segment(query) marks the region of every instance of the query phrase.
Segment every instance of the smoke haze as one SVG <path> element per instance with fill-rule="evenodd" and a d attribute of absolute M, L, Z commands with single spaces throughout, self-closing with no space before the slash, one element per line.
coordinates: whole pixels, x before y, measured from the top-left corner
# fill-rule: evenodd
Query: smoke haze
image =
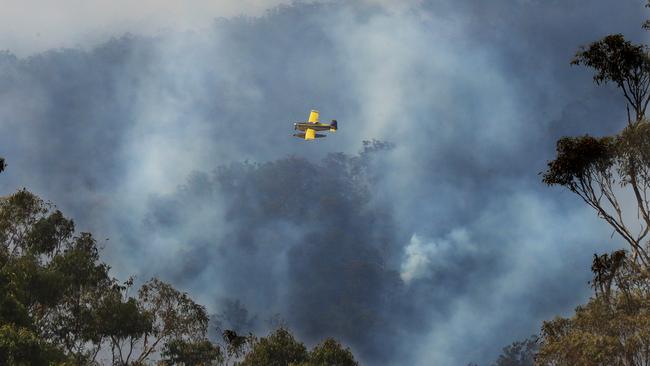
<path fill-rule="evenodd" d="M 198 2 L 190 6 L 144 2 L 133 9 L 116 2 L 91 8 L 67 3 L 58 14 L 44 2 L 10 2 L 0 17 L 0 78 L 0 153 L 10 165 L 0 178 L 0 195 L 24 186 L 54 203 L 78 225 L 103 240 L 105 258 L 120 279 L 135 273 L 141 281 L 155 275 L 188 292 L 213 313 L 231 313 L 221 320 L 243 331 L 265 332 L 277 321 L 284 322 L 310 344 L 331 335 L 350 345 L 363 364 L 464 365 L 472 361 L 488 365 L 505 345 L 538 331 L 542 320 L 567 313 L 589 296 L 590 255 L 621 246 L 602 223 L 575 196 L 543 186 L 538 175 L 553 154 L 555 141 L 562 135 L 611 134 L 625 124 L 624 103 L 612 87 L 594 87 L 589 71 L 568 65 L 577 48 L 610 33 L 623 33 L 635 42 L 644 41 L 642 1 L 574 1 L 412 1 L 400 3 L 376 0 L 359 2 Z M 306 119 L 311 108 L 319 109 L 323 120 L 338 119 L 339 132 L 311 144 L 291 137 L 293 122 Z M 50 15 L 40 20 L 32 11 L 38 6 Z"/>

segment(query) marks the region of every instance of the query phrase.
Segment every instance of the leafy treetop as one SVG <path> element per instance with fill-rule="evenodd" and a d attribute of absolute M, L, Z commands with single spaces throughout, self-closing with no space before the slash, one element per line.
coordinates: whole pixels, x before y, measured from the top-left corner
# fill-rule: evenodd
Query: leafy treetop
<path fill-rule="evenodd" d="M 595 69 L 596 73 L 593 77 L 595 83 L 600 84 L 611 82 L 615 83 L 623 92 L 625 98 L 636 113 L 635 121 L 628 117 L 629 123 L 643 119 L 650 99 L 649 89 L 650 85 L 650 59 L 647 46 L 633 44 L 625 39 L 622 34 L 609 35 L 598 41 L 592 43 L 587 47 L 582 47 L 576 54 L 571 63 L 577 65 L 584 65 Z"/>

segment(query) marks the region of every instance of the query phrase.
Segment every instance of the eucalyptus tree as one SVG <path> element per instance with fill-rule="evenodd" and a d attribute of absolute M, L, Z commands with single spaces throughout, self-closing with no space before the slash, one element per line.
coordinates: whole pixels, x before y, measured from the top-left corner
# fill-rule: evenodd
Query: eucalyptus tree
<path fill-rule="evenodd" d="M 650 98 L 650 59 L 647 45 L 634 45 L 618 34 L 610 35 L 579 50 L 572 63 L 592 67 L 595 71 L 594 80 L 596 84 L 614 83 L 623 95 L 628 113 L 626 126 L 617 135 L 600 137 L 586 136 L 561 138 L 557 143 L 557 157 L 549 163 L 542 180 L 547 184 L 563 186 L 577 195 L 601 217 L 627 245 L 626 249 L 594 256 L 592 267 L 594 296 L 585 304 L 577 307 L 573 316 L 567 318 L 559 317 L 543 323 L 536 365 L 561 365 L 590 366 L 594 365 L 631 366 L 650 365 L 650 136 L 650 124 L 645 115 Z"/>

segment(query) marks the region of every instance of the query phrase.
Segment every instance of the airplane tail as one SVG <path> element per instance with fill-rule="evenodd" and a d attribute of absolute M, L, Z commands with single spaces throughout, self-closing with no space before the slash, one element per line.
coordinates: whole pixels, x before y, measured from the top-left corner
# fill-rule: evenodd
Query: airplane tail
<path fill-rule="evenodd" d="M 330 126 L 330 131 L 332 132 L 336 132 L 338 128 L 337 120 L 332 120 Z"/>

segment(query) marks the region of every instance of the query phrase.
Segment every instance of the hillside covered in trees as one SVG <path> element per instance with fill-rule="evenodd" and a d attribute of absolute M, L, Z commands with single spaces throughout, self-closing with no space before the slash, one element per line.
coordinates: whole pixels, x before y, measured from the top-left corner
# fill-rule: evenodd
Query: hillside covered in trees
<path fill-rule="evenodd" d="M 204 307 L 196 303 L 186 294 L 153 277 L 134 291 L 132 278 L 122 283 L 111 277 L 108 265 L 100 260 L 97 242 L 90 233 L 75 233 L 74 223 L 53 207 L 28 191 L 24 189 L 0 200 L 0 363 L 4 365 L 89 365 L 93 364 L 134 365 L 155 364 L 164 365 L 357 365 L 352 352 L 330 337 L 309 351 L 287 329 L 279 328 L 266 337 L 242 336 L 229 329 L 222 330 L 220 342 L 214 343 L 207 339 L 209 319 Z"/>

